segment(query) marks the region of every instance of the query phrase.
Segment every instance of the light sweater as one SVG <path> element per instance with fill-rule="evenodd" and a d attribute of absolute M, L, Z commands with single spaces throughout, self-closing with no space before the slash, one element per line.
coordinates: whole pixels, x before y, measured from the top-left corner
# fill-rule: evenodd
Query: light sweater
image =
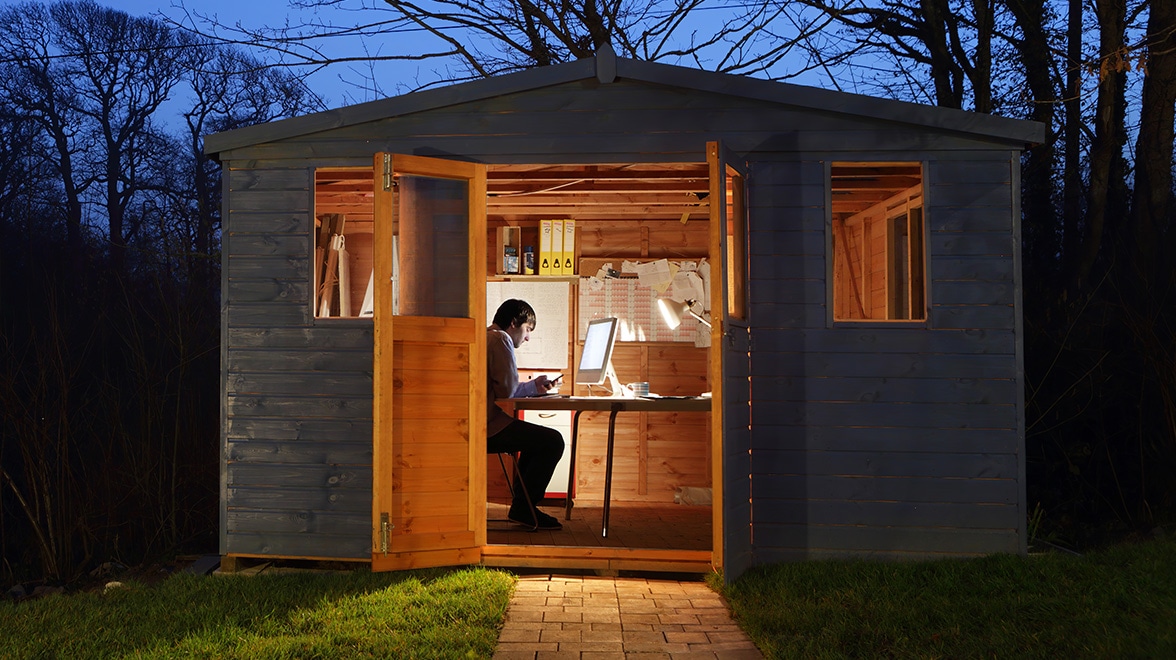
<path fill-rule="evenodd" d="M 487 437 L 493 437 L 515 419 L 496 404 L 496 399 L 530 397 L 539 394 L 536 381 L 519 382 L 518 372 L 513 341 L 509 335 L 495 324 L 491 324 L 487 330 L 487 376 L 488 380 Z"/>

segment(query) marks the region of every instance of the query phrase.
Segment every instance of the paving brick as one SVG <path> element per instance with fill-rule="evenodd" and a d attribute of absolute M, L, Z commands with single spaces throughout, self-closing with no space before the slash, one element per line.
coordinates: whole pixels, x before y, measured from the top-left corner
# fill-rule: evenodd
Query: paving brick
<path fill-rule="evenodd" d="M 702 582 L 632 578 L 548 576 L 543 578 L 531 576 L 520 580 L 508 609 L 506 625 L 500 635 L 494 660 L 557 660 L 565 658 L 583 660 L 758 660 L 763 657 L 746 635 L 731 618 L 725 602 Z"/>

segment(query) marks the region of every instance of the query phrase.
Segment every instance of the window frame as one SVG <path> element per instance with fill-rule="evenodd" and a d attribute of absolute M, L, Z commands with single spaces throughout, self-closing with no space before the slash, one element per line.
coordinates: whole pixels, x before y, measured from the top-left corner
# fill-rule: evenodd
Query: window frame
<path fill-rule="evenodd" d="M 929 241 L 926 205 L 927 188 L 926 179 L 927 165 L 925 161 L 826 161 L 825 166 L 826 195 L 827 327 L 846 325 L 857 327 L 872 324 L 885 327 L 905 326 L 930 327 L 930 286 L 928 245 Z M 860 211 L 840 218 L 834 211 L 835 173 L 838 168 L 857 167 L 908 167 L 916 165 L 919 169 L 918 182 Z M 886 254 L 882 256 L 885 285 L 881 307 L 886 315 L 881 318 L 854 318 L 838 316 L 838 295 L 851 295 L 849 291 L 840 291 L 837 279 L 838 265 L 845 260 L 853 261 L 847 250 L 854 249 L 860 255 L 855 266 L 862 270 L 859 289 L 851 294 L 857 295 L 860 309 L 862 300 L 869 296 L 867 269 L 878 270 L 869 265 L 868 243 L 879 227 L 886 233 L 880 239 Z M 903 247 L 905 253 L 903 275 L 905 295 L 899 297 L 893 289 L 897 263 L 891 256 L 894 252 L 894 221 L 905 217 L 906 238 Z M 856 219 L 863 224 L 857 246 L 846 239 L 845 223 Z M 916 309 L 922 310 L 920 318 L 896 318 L 895 304 L 904 298 L 904 314 L 911 317 Z M 869 304 L 871 311 L 878 304 Z"/>

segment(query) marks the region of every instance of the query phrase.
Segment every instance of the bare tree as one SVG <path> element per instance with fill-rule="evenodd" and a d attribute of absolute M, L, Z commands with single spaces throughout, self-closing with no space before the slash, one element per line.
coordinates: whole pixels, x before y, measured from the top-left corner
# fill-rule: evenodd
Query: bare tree
<path fill-rule="evenodd" d="M 68 84 L 62 84 L 65 79 L 64 62 L 56 55 L 56 41 L 48 8 L 41 4 L 28 3 L 0 9 L 0 50 L 9 55 L 0 77 L 0 86 L 13 112 L 27 117 L 42 130 L 36 141 L 46 141 L 46 154 L 51 167 L 61 182 L 64 204 L 68 249 L 74 255 L 79 253 L 82 242 L 83 196 L 94 182 L 93 174 L 87 169 L 85 160 L 75 163 L 76 156 L 91 149 L 90 135 L 82 127 L 83 119 L 76 109 L 76 96 Z"/>
<path fill-rule="evenodd" d="M 396 81 L 410 90 L 591 57 L 606 42 L 621 56 L 649 61 L 687 63 L 704 69 L 782 79 L 796 74 L 779 63 L 831 21 L 827 16 L 809 20 L 787 11 L 787 4 L 768 0 L 489 0 L 482 2 L 460 0 L 291 0 L 291 6 L 305 10 L 332 9 L 337 16 L 350 12 L 358 19 L 347 25 L 318 19 L 276 28 L 225 23 L 192 8 L 178 24 L 227 42 L 267 48 L 274 66 L 295 66 L 311 72 L 334 65 L 368 66 L 386 61 L 410 61 L 434 64 L 436 73 L 432 80 Z M 383 94 L 382 83 L 375 75 L 354 70 L 362 79 L 351 82 L 373 94 Z M 359 55 L 337 56 L 331 44 L 341 41 L 364 43 L 365 51 Z"/>

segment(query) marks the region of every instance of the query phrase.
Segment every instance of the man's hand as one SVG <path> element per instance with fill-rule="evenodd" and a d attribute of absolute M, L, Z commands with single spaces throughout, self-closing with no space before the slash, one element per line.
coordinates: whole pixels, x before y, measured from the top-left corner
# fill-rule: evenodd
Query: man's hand
<path fill-rule="evenodd" d="M 546 374 L 538 376 L 535 380 L 537 392 L 546 393 L 557 387 L 562 378 L 562 374 L 554 379 L 549 379 Z"/>

